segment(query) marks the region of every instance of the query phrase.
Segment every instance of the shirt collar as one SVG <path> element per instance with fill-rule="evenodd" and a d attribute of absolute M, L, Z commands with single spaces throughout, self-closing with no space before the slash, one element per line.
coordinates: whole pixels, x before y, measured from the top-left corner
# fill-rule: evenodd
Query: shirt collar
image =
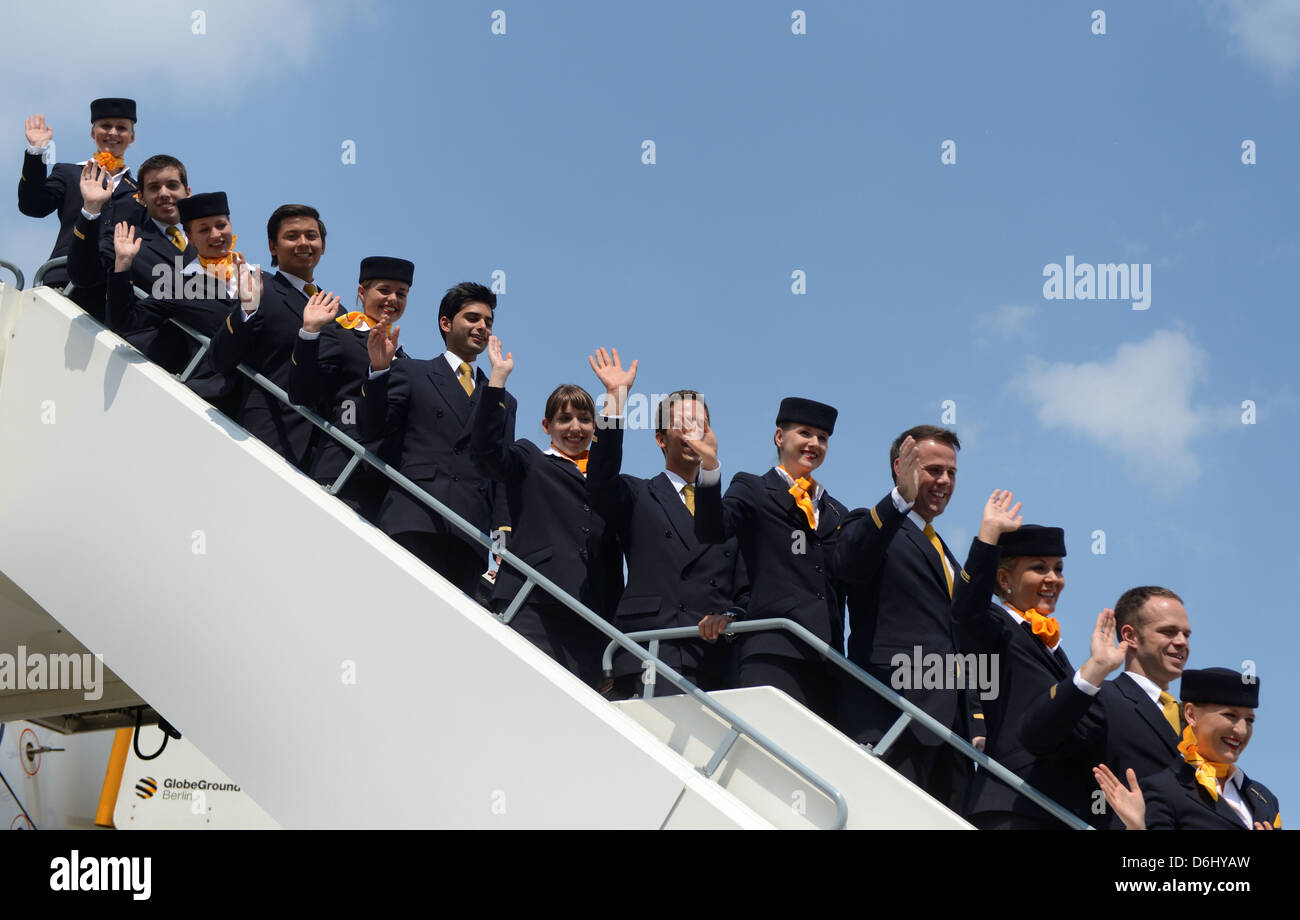
<path fill-rule="evenodd" d="M 779 464 L 773 468 L 786 483 L 792 486 L 795 484 L 794 480 Z M 813 497 L 814 502 L 819 502 L 824 492 L 824 487 L 820 482 L 816 482 Z"/>
<path fill-rule="evenodd" d="M 448 349 L 443 356 L 449 365 L 453 373 L 459 375 L 459 369 L 463 359 L 453 353 Z M 469 364 L 471 368 L 471 375 L 474 376 L 474 370 L 477 362 L 471 361 Z"/>
<path fill-rule="evenodd" d="M 671 470 L 665 468 L 664 473 L 679 495 L 687 483 L 683 478 Z"/>
<path fill-rule="evenodd" d="M 1162 692 L 1161 688 L 1148 678 L 1144 676 L 1131 671 L 1123 672 L 1132 679 L 1157 706 L 1159 706 L 1159 697 Z"/>
<path fill-rule="evenodd" d="M 300 293 L 306 294 L 304 288 L 308 281 L 279 268 L 279 273 Z"/>

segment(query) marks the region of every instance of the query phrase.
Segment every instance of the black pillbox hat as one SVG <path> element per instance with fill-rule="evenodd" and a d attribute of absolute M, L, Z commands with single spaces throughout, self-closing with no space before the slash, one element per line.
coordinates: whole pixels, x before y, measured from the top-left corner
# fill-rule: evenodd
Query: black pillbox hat
<path fill-rule="evenodd" d="M 177 203 L 181 223 L 184 224 L 202 218 L 230 214 L 227 198 L 225 192 L 212 192 L 194 195 L 181 199 Z"/>
<path fill-rule="evenodd" d="M 1181 675 L 1180 696 L 1183 702 L 1239 706 L 1253 709 L 1258 707 L 1259 695 L 1259 679 L 1252 675 L 1248 678 L 1240 672 L 1229 668 L 1185 669 Z"/>
<path fill-rule="evenodd" d="M 126 98 L 109 98 L 96 99 L 91 102 L 90 109 L 92 123 L 102 118 L 126 118 L 134 123 L 137 121 L 136 114 L 136 104 L 134 100 Z"/>
<path fill-rule="evenodd" d="M 1015 531 L 1002 534 L 998 542 L 1003 557 L 1019 556 L 1064 557 L 1066 553 L 1063 528 L 1026 524 Z"/>
<path fill-rule="evenodd" d="M 825 430 L 828 435 L 832 434 L 838 413 L 836 409 L 826 404 L 798 397 L 787 397 L 781 401 L 776 421 L 778 427 L 785 423 L 794 423 L 808 425 Z"/>
<path fill-rule="evenodd" d="M 398 281 L 409 285 L 413 283 L 414 264 L 407 260 L 393 257 L 374 256 L 363 259 L 360 264 L 359 283 L 379 279 Z"/>

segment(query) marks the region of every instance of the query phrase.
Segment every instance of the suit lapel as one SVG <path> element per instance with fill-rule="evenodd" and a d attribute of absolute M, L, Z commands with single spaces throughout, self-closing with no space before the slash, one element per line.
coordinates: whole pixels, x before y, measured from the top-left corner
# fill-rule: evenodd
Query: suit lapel
<path fill-rule="evenodd" d="M 674 486 L 665 473 L 661 473 L 650 479 L 649 488 L 651 495 L 661 507 L 665 516 L 682 543 L 687 549 L 697 548 L 698 544 L 694 537 L 694 520 Z"/>
<path fill-rule="evenodd" d="M 473 396 L 467 396 L 444 356 L 441 355 L 433 359 L 429 376 L 437 391 L 462 427 L 468 424 Z M 482 386 L 476 381 L 474 396 L 480 392 Z"/>
<path fill-rule="evenodd" d="M 1146 693 L 1132 678 L 1124 679 L 1125 675 L 1121 675 L 1115 682 L 1120 690 L 1133 705 L 1136 711 L 1164 743 L 1171 757 L 1179 757 L 1177 747 L 1179 740 L 1159 709 L 1151 700 Z"/>
<path fill-rule="evenodd" d="M 1027 621 L 1022 620 L 1017 624 L 1035 648 L 1035 652 L 1057 678 L 1063 678 L 1070 672 L 1068 666 L 1068 659 L 1062 660 L 1064 656 L 1062 646 L 1058 645 L 1056 651 L 1049 650 L 1041 640 L 1033 633 L 1031 624 Z"/>
<path fill-rule="evenodd" d="M 297 323 L 301 324 L 303 311 L 308 299 L 305 294 L 299 291 L 282 273 L 277 271 L 272 281 L 281 294 L 281 300 L 285 308 L 289 310 Z"/>
<path fill-rule="evenodd" d="M 942 590 L 948 594 L 948 582 L 941 562 L 933 545 L 918 526 L 908 517 L 902 522 L 902 530 L 911 540 L 926 561 L 933 576 Z M 954 567 L 953 572 L 958 571 L 958 567 Z"/>
<path fill-rule="evenodd" d="M 773 467 L 764 475 L 763 480 L 768 487 L 770 497 L 788 518 L 797 522 L 798 526 L 808 529 L 806 515 L 789 492 L 790 486 Z"/>

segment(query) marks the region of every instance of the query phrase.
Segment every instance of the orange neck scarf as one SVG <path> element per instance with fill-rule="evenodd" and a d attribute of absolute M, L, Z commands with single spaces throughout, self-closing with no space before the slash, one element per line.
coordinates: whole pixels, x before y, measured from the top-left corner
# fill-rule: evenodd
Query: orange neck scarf
<path fill-rule="evenodd" d="M 201 265 L 208 273 L 220 278 L 229 278 L 235 271 L 235 259 L 243 257 L 232 248 L 237 240 L 237 235 L 233 235 L 231 244 L 232 249 L 223 256 L 218 258 L 208 258 L 201 255 L 198 258 Z"/>
<path fill-rule="evenodd" d="M 1198 750 L 1196 737 L 1190 724 L 1184 729 L 1183 739 L 1177 747 L 1186 762 L 1194 767 L 1197 782 L 1208 791 L 1212 799 L 1217 802 L 1219 795 L 1219 782 L 1231 776 L 1235 768 L 1232 764 L 1215 763 L 1204 759 Z"/>
<path fill-rule="evenodd" d="M 124 167 L 125 163 L 123 158 L 115 155 L 108 151 L 98 151 L 91 159 L 104 169 L 108 170 L 111 174 L 115 174 Z"/>
<path fill-rule="evenodd" d="M 375 324 L 367 316 L 363 311 L 352 311 L 338 317 L 334 320 L 341 326 L 346 329 L 356 329 L 362 321 L 366 321 L 367 325 L 373 328 Z"/>
<path fill-rule="evenodd" d="M 801 477 L 796 480 L 782 464 L 779 468 L 789 476 L 794 483 L 788 491 L 795 500 L 797 505 L 804 513 L 810 529 L 816 529 L 816 510 L 813 497 L 816 491 L 816 481 L 811 477 Z"/>
<path fill-rule="evenodd" d="M 1024 612 L 1019 610 L 1007 602 L 1008 607 L 1030 623 L 1033 634 L 1050 650 L 1058 644 L 1060 635 L 1059 623 L 1053 616 L 1040 614 L 1034 607 Z"/>
<path fill-rule="evenodd" d="M 580 457 L 576 459 L 569 456 L 562 451 L 552 441 L 551 446 L 564 459 L 568 460 L 577 466 L 584 476 L 586 475 L 589 455 L 589 450 L 583 451 Z"/>

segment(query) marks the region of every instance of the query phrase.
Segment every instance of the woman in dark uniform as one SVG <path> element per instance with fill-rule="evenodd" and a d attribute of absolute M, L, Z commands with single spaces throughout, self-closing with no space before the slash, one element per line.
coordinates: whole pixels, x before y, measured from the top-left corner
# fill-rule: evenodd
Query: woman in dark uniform
<path fill-rule="evenodd" d="M 604 520 L 592 507 L 585 480 L 588 449 L 595 431 L 595 406 L 592 397 L 580 386 L 569 384 L 556 388 L 547 399 L 542 427 L 550 439 L 550 447 L 544 451 L 527 439 L 509 442 L 506 435 L 508 416 L 505 382 L 515 366 L 512 354 L 503 355 L 500 339 L 492 335 L 487 348 L 493 371 L 474 420 L 471 451 L 474 462 L 483 472 L 504 485 L 512 528 L 507 548 L 601 617 L 610 620 L 622 587 L 622 559 L 612 532 L 607 534 Z M 602 685 L 601 655 L 607 639 L 600 631 L 535 587 L 510 625 L 593 688 Z M 525 577 L 504 563 L 498 574 L 492 596 L 493 610 L 503 611 L 523 584 Z"/>
<path fill-rule="evenodd" d="M 1009 491 L 995 490 L 986 504 L 981 524 L 955 587 L 952 610 L 962 652 L 995 657 L 998 664 L 998 693 L 991 699 L 982 701 L 987 754 L 1067 809 L 1077 812 L 1087 806 L 1089 789 L 1083 777 L 1072 777 L 1049 762 L 1040 765 L 1020 740 L 1021 715 L 1031 702 L 1058 681 L 1068 679 L 1074 670 L 1061 643 L 1061 630 L 1053 615 L 1064 587 L 1063 558 L 1067 554 L 1062 528 L 1021 524 L 1020 507 Z M 967 814 L 972 822 L 982 829 L 1060 829 L 1063 825 L 1030 800 L 1018 794 L 982 770 L 973 783 Z"/>
<path fill-rule="evenodd" d="M 1132 769 L 1127 770 L 1128 788 L 1103 764 L 1094 769 L 1095 778 L 1113 809 L 1129 830 L 1183 830 L 1282 829 L 1278 799 L 1262 784 L 1252 780 L 1237 765 L 1252 735 L 1259 694 L 1259 679 L 1225 667 L 1183 671 L 1180 690 L 1185 727 L 1179 750 L 1184 759 L 1168 769 L 1138 781 Z"/>
<path fill-rule="evenodd" d="M 313 409 L 355 440 L 361 441 L 357 420 L 370 365 L 367 341 L 371 328 L 393 325 L 403 315 L 413 280 L 414 264 L 406 259 L 379 256 L 364 258 L 360 264 L 357 297 L 361 309 L 339 316 L 340 299 L 331 292 L 316 292 L 304 308 L 303 325 L 293 349 L 287 393 L 293 403 Z M 352 471 L 338 497 L 365 519 L 376 524 L 389 481 L 364 463 Z M 308 469 L 310 475 L 324 486 L 333 482 L 353 455 L 328 436 L 321 434 Z M 380 454 L 383 447 L 377 440 L 364 445 Z M 395 358 L 407 357 L 399 347 Z"/>

